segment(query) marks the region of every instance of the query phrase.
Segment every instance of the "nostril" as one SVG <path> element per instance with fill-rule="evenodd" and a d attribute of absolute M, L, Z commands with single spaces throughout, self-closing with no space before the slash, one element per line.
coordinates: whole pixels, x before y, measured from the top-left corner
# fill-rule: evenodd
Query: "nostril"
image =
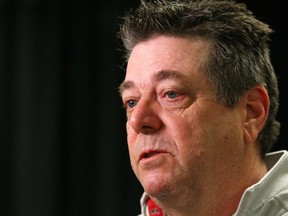
<path fill-rule="evenodd" d="M 145 130 L 148 129 L 152 129 L 152 127 L 150 126 L 144 125 L 140 128 Z"/>
<path fill-rule="evenodd" d="M 156 131 L 155 130 L 153 127 L 145 125 L 144 125 L 140 128 L 140 132 L 144 134 L 148 134 L 154 132 L 152 131 Z"/>

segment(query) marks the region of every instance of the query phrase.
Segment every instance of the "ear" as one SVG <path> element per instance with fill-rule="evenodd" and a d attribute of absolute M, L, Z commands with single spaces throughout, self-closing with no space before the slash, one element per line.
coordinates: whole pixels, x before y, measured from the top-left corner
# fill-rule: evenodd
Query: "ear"
<path fill-rule="evenodd" d="M 265 124 L 268 115 L 270 103 L 269 97 L 267 92 L 263 85 L 259 85 L 250 90 L 246 92 L 243 98 L 244 100 L 245 111 L 244 120 L 244 136 L 246 143 L 252 143 L 256 142 L 258 136 Z"/>

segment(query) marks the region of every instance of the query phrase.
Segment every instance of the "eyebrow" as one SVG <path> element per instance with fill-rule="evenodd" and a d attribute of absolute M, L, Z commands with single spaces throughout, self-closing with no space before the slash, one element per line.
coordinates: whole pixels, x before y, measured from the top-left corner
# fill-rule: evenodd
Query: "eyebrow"
<path fill-rule="evenodd" d="M 122 82 L 118 88 L 118 90 L 120 94 L 121 95 L 122 95 L 124 91 L 135 87 L 135 83 L 132 81 L 125 81 L 123 82 Z"/>
<path fill-rule="evenodd" d="M 175 71 L 166 70 L 163 70 L 159 71 L 159 72 L 155 74 L 155 77 L 157 81 L 167 80 L 168 79 L 174 80 L 176 79 L 185 81 L 183 80 L 185 80 L 185 76 L 180 73 Z"/>
<path fill-rule="evenodd" d="M 156 81 L 171 80 L 179 80 L 183 82 L 183 83 L 187 83 L 187 77 L 180 73 L 176 71 L 170 70 L 162 70 L 160 71 L 155 73 L 154 76 L 154 77 Z M 125 90 L 131 89 L 135 87 L 135 83 L 132 81 L 125 81 L 121 83 L 118 89 L 120 94 L 121 96 Z"/>

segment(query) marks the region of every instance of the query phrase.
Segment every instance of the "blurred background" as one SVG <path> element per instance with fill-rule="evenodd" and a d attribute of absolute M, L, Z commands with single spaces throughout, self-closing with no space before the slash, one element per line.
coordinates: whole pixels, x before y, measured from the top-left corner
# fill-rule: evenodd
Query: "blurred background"
<path fill-rule="evenodd" d="M 121 42 L 116 35 L 119 29 L 120 19 L 128 9 L 136 7 L 138 0 L 107 0 L 103 2 L 84 0 L 72 1 L 66 0 L 0 0 L 0 135 L 0 216 L 136 216 L 140 211 L 139 200 L 143 190 L 131 171 L 126 143 L 125 124 L 125 115 L 117 89 L 124 76 L 124 72 L 120 67 L 123 63 L 120 52 Z M 272 61 L 279 78 L 280 98 L 280 107 L 278 118 L 282 122 L 281 135 L 274 150 L 287 149 L 287 129 L 288 123 L 287 108 L 288 81 L 287 72 L 288 42 L 288 20 L 284 0 L 266 1 L 259 0 L 247 1 L 243 0 L 259 19 L 271 25 L 275 32 L 272 37 L 271 48 Z"/>

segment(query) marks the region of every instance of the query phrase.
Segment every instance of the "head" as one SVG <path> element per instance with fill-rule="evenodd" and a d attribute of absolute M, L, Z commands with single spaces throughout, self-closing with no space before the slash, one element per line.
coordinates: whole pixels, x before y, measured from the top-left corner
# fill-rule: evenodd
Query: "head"
<path fill-rule="evenodd" d="M 225 0 L 185 0 L 172 1 L 166 0 L 158 0 L 149 2 L 141 1 L 141 4 L 137 10 L 129 12 L 124 18 L 124 22 L 119 33 L 125 47 L 125 56 L 128 61 L 134 47 L 141 42 L 149 40 L 157 35 L 174 36 L 185 38 L 200 38 L 207 41 L 211 44 L 208 56 L 202 66 L 202 70 L 209 80 L 215 87 L 214 96 L 217 102 L 226 106 L 232 108 L 240 101 L 244 93 L 258 85 L 263 85 L 268 93 L 270 101 L 270 105 L 268 117 L 264 127 L 257 138 L 257 142 L 260 146 L 260 152 L 262 156 L 271 150 L 278 136 L 280 125 L 275 118 L 278 108 L 278 94 L 277 79 L 270 61 L 269 46 L 269 37 L 273 30 L 266 24 L 256 19 L 250 10 L 248 10 L 244 4 L 237 4 L 233 1 Z"/>
<path fill-rule="evenodd" d="M 137 10 L 126 15 L 120 33 L 126 49 L 127 66 L 125 79 L 119 88 L 127 114 L 126 124 L 130 159 L 133 170 L 147 193 L 165 207 L 173 208 L 177 205 L 182 212 L 185 202 L 190 209 L 185 212 L 191 212 L 191 202 L 200 211 L 207 209 L 208 202 L 212 210 L 218 208 L 216 215 L 230 215 L 234 212 L 244 190 L 259 180 L 267 172 L 263 159 L 264 154 L 270 150 L 279 132 L 279 124 L 275 119 L 278 106 L 278 96 L 277 81 L 269 57 L 269 35 L 272 31 L 267 25 L 259 21 L 242 5 L 229 0 L 158 0 L 149 2 L 142 1 L 140 6 Z M 208 215 L 204 212 L 197 215 Z M 211 201 L 211 193 L 215 195 Z"/>

